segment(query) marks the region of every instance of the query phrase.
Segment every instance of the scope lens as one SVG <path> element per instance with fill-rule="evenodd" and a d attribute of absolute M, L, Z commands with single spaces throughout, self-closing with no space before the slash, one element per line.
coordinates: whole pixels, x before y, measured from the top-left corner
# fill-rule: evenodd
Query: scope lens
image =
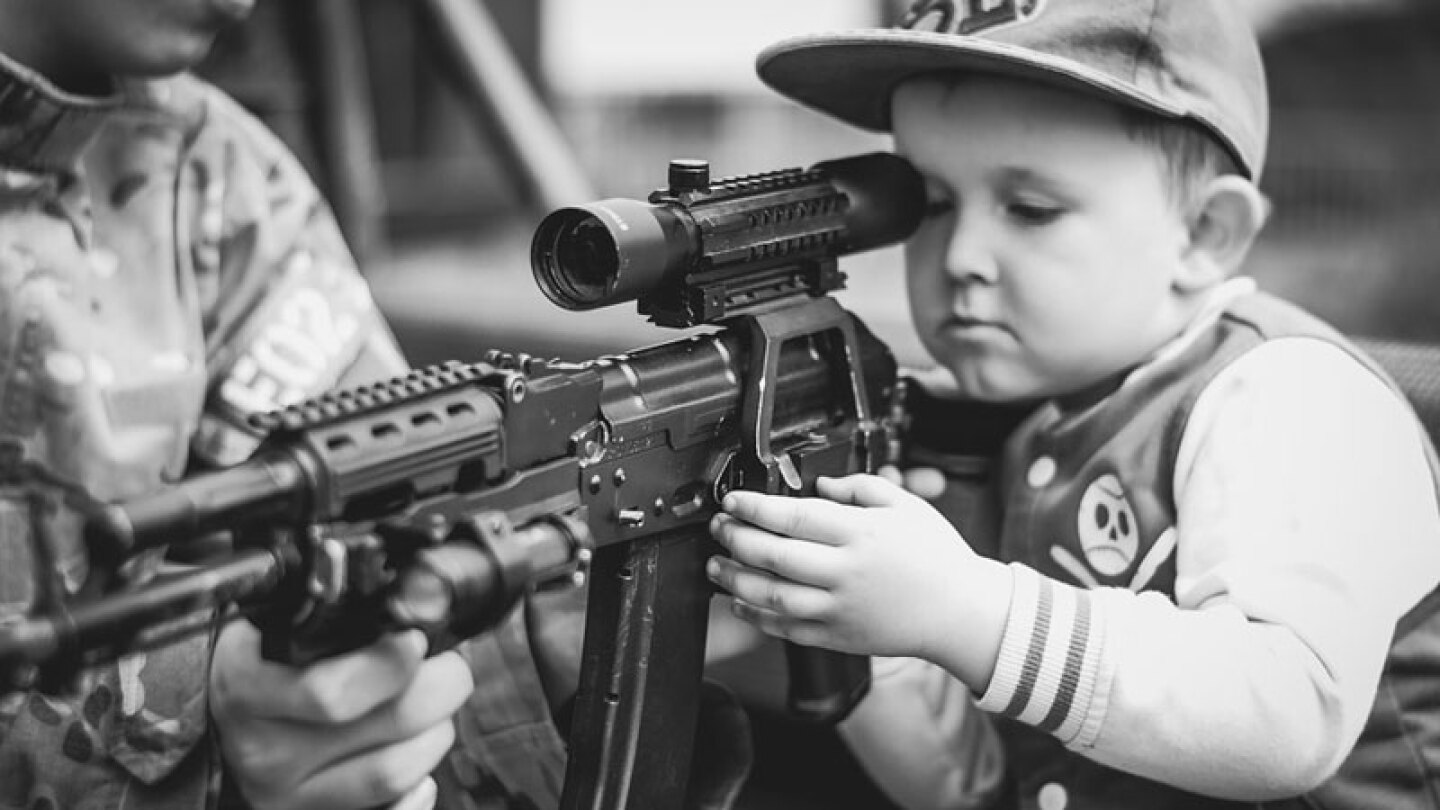
<path fill-rule="evenodd" d="M 556 256 L 558 264 L 565 269 L 565 276 L 571 285 L 585 298 L 602 296 L 617 275 L 619 257 L 617 247 L 607 228 L 593 215 L 576 221 L 557 235 L 556 244 Z"/>
<path fill-rule="evenodd" d="M 587 309 L 605 302 L 617 279 L 619 268 L 619 249 L 608 228 L 594 215 L 581 209 L 564 209 L 554 213 L 543 222 L 537 233 L 532 265 L 543 291 L 558 305 L 572 309 Z"/>
<path fill-rule="evenodd" d="M 683 222 L 664 206 L 635 200 L 614 198 L 552 212 L 542 220 L 532 241 L 531 260 L 534 277 L 549 301 L 569 310 L 587 310 L 634 300 L 652 291 L 675 271 L 684 272 L 694 251 Z"/>

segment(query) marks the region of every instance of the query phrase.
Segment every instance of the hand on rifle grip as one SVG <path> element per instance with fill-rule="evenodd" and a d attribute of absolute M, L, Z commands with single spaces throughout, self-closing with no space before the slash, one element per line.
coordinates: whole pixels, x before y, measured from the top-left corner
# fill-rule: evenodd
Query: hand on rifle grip
<path fill-rule="evenodd" d="M 397 810 L 429 807 L 425 782 L 455 741 L 451 718 L 474 688 L 469 667 L 457 653 L 448 652 L 426 659 L 424 637 L 417 632 L 390 635 L 361 650 L 299 668 L 261 660 L 258 630 L 246 622 L 232 622 L 220 633 L 212 664 L 210 704 L 228 774 L 234 786 L 256 810 L 348 810 L 389 805 L 399 800 Z"/>

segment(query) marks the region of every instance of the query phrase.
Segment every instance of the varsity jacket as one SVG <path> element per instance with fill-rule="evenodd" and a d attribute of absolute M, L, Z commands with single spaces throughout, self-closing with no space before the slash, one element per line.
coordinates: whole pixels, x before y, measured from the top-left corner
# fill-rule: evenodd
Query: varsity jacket
<path fill-rule="evenodd" d="M 1264 807 L 1336 810 L 1407 810 L 1440 807 L 1440 620 L 1433 591 L 1440 576 L 1436 455 L 1384 372 L 1335 331 L 1289 304 L 1259 293 L 1231 295 L 1221 308 L 1143 367 L 1095 391 L 1041 408 L 1009 441 L 1001 469 L 999 559 L 1013 563 L 1015 594 L 994 678 L 978 704 L 996 716 L 1020 807 L 1047 810 Z M 1264 481 L 1272 464 L 1242 448 L 1211 447 L 1208 436 L 1269 436 L 1284 447 L 1292 426 L 1284 418 L 1244 425 L 1225 406 L 1290 373 L 1289 387 L 1350 395 L 1290 360 L 1351 374 L 1370 399 L 1353 409 L 1357 420 L 1383 413 L 1400 446 L 1413 434 L 1414 452 L 1393 460 L 1355 457 L 1367 476 L 1395 474 L 1382 491 L 1403 490 L 1404 515 L 1313 503 L 1304 481 Z M 1326 434 L 1295 437 L 1320 462 L 1289 477 L 1346 477 L 1350 457 L 1325 458 Z M 1252 679 L 1232 678 L 1219 655 L 1246 659 Z M 1205 764 L 1238 757 L 1248 762 L 1244 777 Z M 1246 501 L 1273 483 L 1283 505 Z M 1299 724 L 1322 706 L 1320 727 Z M 1293 788 L 1329 773 L 1317 789 Z M 1333 525 L 1309 526 L 1311 511 Z M 1297 409 L 1305 407 L 1304 390 L 1293 391 Z M 1240 741 L 1226 751 L 1211 740 Z"/>

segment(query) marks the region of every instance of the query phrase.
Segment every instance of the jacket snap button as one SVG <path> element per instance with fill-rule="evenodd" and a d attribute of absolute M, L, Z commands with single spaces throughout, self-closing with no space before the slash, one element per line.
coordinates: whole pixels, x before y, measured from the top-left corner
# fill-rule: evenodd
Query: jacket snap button
<path fill-rule="evenodd" d="M 1057 466 L 1055 460 L 1048 456 L 1042 456 L 1034 460 L 1027 471 L 1026 479 L 1028 484 L 1033 488 L 1041 488 L 1051 483 L 1057 473 Z"/>
<path fill-rule="evenodd" d="M 1062 785 L 1055 783 L 1048 783 L 1040 789 L 1037 795 L 1039 810 L 1065 810 L 1068 805 L 1068 793 Z"/>

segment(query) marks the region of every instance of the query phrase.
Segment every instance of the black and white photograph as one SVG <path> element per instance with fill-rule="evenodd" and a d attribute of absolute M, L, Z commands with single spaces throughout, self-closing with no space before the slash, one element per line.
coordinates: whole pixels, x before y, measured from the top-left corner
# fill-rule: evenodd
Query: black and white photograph
<path fill-rule="evenodd" d="M 1440 5 L 1415 0 L 0 0 L 0 810 L 1440 810 Z"/>

